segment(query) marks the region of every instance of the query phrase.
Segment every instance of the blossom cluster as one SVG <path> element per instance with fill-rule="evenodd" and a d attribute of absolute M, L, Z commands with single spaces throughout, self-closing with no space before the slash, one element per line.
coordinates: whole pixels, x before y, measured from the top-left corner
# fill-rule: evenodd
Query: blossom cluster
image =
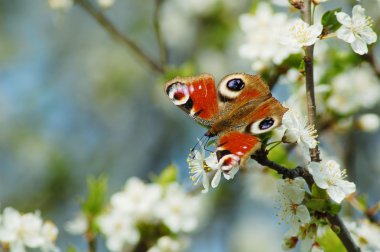
<path fill-rule="evenodd" d="M 289 19 L 286 14 L 280 12 L 274 13 L 268 3 L 260 3 L 257 8 L 255 15 L 249 14 L 244 14 L 240 16 L 240 26 L 246 37 L 245 41 L 241 46 L 239 50 L 240 57 L 253 61 L 252 67 L 254 71 L 258 71 L 262 70 L 271 65 L 279 65 L 292 54 L 301 53 L 304 47 L 313 45 L 319 40 L 329 34 L 323 34 L 324 28 L 321 21 L 316 21 L 312 26 L 300 19 Z M 335 12 L 336 17 L 341 26 L 336 33 L 336 37 L 350 44 L 354 52 L 362 55 L 368 53 L 367 45 L 372 44 L 377 41 L 377 35 L 372 29 L 372 19 L 365 15 L 365 9 L 360 5 L 355 5 L 352 11 L 352 17 L 343 12 Z M 296 1 L 289 1 L 292 5 L 297 5 Z M 323 1 L 313 1 L 315 5 Z"/>
<path fill-rule="evenodd" d="M 202 200 L 200 196 L 192 196 L 185 192 L 183 188 L 178 183 L 173 182 L 164 186 L 157 183 L 145 183 L 140 179 L 133 177 L 128 180 L 123 190 L 112 195 L 109 205 L 101 215 L 96 219 L 96 223 L 101 233 L 105 236 L 107 248 L 111 251 L 131 251 L 137 246 L 143 246 L 150 252 L 167 251 L 176 252 L 183 251 L 188 244 L 185 234 L 192 232 L 199 227 L 202 210 Z M 86 232 L 88 224 L 83 217 L 68 222 L 67 230 L 77 234 Z"/>
<path fill-rule="evenodd" d="M 6 207 L 0 217 L 0 242 L 4 248 L 8 248 L 12 252 L 22 252 L 28 249 L 38 249 L 44 252 L 56 252 L 60 250 L 55 246 L 55 241 L 58 235 L 58 230 L 54 223 L 47 221 L 43 221 L 38 211 L 34 213 L 27 213 L 23 214 L 10 207 Z"/>
<path fill-rule="evenodd" d="M 222 166 L 223 160 L 218 160 L 215 152 L 211 152 L 209 156 L 206 158 L 205 147 L 198 139 L 199 145 L 199 150 L 195 150 L 190 153 L 187 161 L 189 165 L 189 172 L 191 175 L 190 177 L 196 186 L 201 180 L 203 188 L 202 193 L 207 193 L 209 189 L 210 185 L 210 181 L 209 176 L 213 176 L 211 183 L 211 187 L 216 188 L 219 184 L 223 173 L 224 178 L 227 180 L 233 179 L 236 174 L 239 170 L 239 165 L 237 161 L 230 166 L 226 167 Z M 232 156 L 233 159 L 236 156 L 231 154 L 226 156 Z M 235 158 L 238 159 L 238 157 Z"/>

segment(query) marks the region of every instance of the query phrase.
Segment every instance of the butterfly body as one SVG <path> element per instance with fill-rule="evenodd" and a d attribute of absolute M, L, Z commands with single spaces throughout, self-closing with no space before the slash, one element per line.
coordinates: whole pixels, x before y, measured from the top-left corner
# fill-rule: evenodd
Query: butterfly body
<path fill-rule="evenodd" d="M 226 75 L 220 82 L 216 89 L 214 77 L 208 74 L 204 74 L 194 77 L 176 78 L 166 83 L 165 87 L 165 91 L 174 104 L 178 106 L 200 124 L 208 128 L 206 135 L 210 137 L 217 136 L 219 139 L 217 143 L 217 156 L 220 164 L 223 170 L 227 171 L 237 164 L 243 166 L 246 160 L 262 145 L 257 135 L 268 132 L 281 124 L 283 115 L 287 110 L 272 95 L 268 87 L 262 80 L 260 76 L 241 73 Z"/>

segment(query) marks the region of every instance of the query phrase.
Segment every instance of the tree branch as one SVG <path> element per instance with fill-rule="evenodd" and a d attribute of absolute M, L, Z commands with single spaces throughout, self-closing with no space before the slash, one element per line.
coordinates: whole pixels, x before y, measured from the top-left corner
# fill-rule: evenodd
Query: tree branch
<path fill-rule="evenodd" d="M 268 159 L 267 154 L 268 154 L 264 147 L 255 153 L 252 157 L 260 164 L 274 170 L 279 174 L 281 174 L 283 178 L 293 179 L 297 177 L 301 177 L 305 179 L 310 189 L 311 189 L 314 182 L 313 178 L 306 168 L 298 166 L 296 168 L 292 169 L 287 168 Z M 330 224 L 339 227 L 338 231 L 335 229 L 333 229 L 347 250 L 349 252 L 356 252 L 360 251 L 360 248 L 356 246 L 356 245 L 352 238 L 350 233 L 347 229 L 344 224 L 341 220 L 338 215 L 332 215 L 326 212 L 327 219 L 329 220 Z"/>
<path fill-rule="evenodd" d="M 144 62 L 152 69 L 157 72 L 163 74 L 165 71 L 162 65 L 157 63 L 142 51 L 139 46 L 127 37 L 121 33 L 107 17 L 103 13 L 99 11 L 87 0 L 75 0 L 78 4 L 96 20 L 110 35 L 116 39 L 122 44 L 131 50 L 138 57 Z"/>
<path fill-rule="evenodd" d="M 160 60 L 162 65 L 166 65 L 168 60 L 168 56 L 167 47 L 166 47 L 163 39 L 161 33 L 161 29 L 159 20 L 160 8 L 161 4 L 163 0 L 155 0 L 154 15 L 154 27 L 155 33 L 159 48 L 160 54 Z"/>

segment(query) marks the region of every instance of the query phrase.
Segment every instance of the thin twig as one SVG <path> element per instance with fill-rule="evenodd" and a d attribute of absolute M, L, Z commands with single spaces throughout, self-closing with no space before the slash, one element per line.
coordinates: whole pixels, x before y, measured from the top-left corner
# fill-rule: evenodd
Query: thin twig
<path fill-rule="evenodd" d="M 125 46 L 135 53 L 136 57 L 137 56 L 154 70 L 162 74 L 165 72 L 164 67 L 160 64 L 157 63 L 141 50 L 139 46 L 126 36 L 121 33 L 115 26 L 103 13 L 99 11 L 87 0 L 76 0 L 76 2 L 95 19 L 98 23 L 100 25 L 112 36 Z"/>
<path fill-rule="evenodd" d="M 167 47 L 166 47 L 163 39 L 161 33 L 161 29 L 159 19 L 160 11 L 160 7 L 163 0 L 155 0 L 154 15 L 154 27 L 155 33 L 159 48 L 160 54 L 160 60 L 162 65 L 166 65 L 168 60 L 168 56 Z"/>

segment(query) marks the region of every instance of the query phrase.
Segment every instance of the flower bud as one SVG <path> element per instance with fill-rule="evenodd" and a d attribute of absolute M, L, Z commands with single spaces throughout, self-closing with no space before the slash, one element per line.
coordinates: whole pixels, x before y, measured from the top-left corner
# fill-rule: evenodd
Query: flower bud
<path fill-rule="evenodd" d="M 289 2 L 294 8 L 299 9 L 303 9 L 304 5 L 304 1 L 302 0 L 289 0 Z"/>

